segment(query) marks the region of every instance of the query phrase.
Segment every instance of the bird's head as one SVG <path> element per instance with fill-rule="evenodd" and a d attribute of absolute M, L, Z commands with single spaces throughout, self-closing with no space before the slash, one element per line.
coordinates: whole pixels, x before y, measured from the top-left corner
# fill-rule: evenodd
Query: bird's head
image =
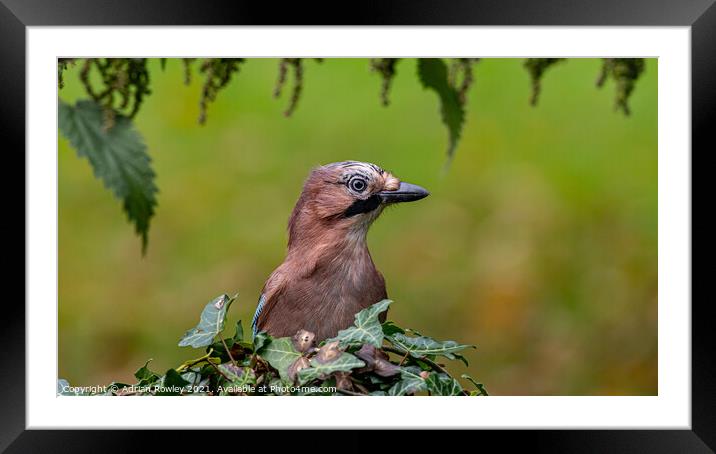
<path fill-rule="evenodd" d="M 429 195 L 428 191 L 419 186 L 401 181 L 393 175 L 374 164 L 354 161 L 345 161 L 325 165 L 314 169 L 306 181 L 302 192 L 289 221 L 289 246 L 301 237 L 315 237 L 327 230 L 340 232 L 353 233 L 356 237 L 364 236 L 369 226 L 380 214 L 385 206 L 392 204 L 419 200 Z"/>

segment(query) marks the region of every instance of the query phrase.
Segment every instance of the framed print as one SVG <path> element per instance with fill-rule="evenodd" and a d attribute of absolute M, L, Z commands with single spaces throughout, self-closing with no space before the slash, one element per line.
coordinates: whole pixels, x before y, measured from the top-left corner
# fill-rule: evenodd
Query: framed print
<path fill-rule="evenodd" d="M 7 305 L 2 378 L 3 425 L 0 447 L 11 452 L 40 451 L 71 445 L 82 451 L 100 442 L 119 451 L 140 449 L 141 443 L 110 429 L 475 429 L 508 445 L 571 452 L 585 445 L 596 451 L 711 452 L 715 444 L 712 337 L 704 302 L 692 297 L 692 149 L 704 147 L 716 96 L 713 74 L 716 10 L 711 1 L 640 3 L 475 2 L 380 4 L 343 17 L 316 6 L 273 8 L 239 2 L 211 6 L 189 1 L 168 10 L 163 2 L 62 2 L 1 0 L 3 109 L 10 149 L 25 149 L 25 305 Z M 494 429 L 520 430 L 522 438 L 508 441 Z"/>

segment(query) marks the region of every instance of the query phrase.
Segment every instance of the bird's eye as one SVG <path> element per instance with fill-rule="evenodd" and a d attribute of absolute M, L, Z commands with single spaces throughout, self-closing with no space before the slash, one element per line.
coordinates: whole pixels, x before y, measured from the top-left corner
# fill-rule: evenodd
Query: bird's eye
<path fill-rule="evenodd" d="M 356 192 L 362 192 L 366 189 L 367 185 L 366 181 L 364 179 L 360 178 L 354 178 L 349 181 L 348 185 L 350 189 Z"/>

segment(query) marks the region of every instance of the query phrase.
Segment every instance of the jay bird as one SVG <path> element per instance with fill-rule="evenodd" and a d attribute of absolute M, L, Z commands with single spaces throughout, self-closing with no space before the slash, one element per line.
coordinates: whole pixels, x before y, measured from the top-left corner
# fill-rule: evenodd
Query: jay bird
<path fill-rule="evenodd" d="M 390 173 L 371 163 L 345 161 L 329 164 L 313 169 L 304 184 L 302 192 L 290 216 L 288 224 L 288 251 L 283 263 L 273 271 L 264 285 L 252 323 L 253 334 L 263 331 L 274 337 L 289 337 L 303 329 L 314 333 L 316 342 L 335 336 L 337 332 L 352 325 L 356 312 L 387 298 L 384 278 L 374 265 L 366 243 L 367 230 L 387 205 L 418 200 L 430 195 L 424 188 L 401 181 Z M 383 312 L 381 322 L 386 318 Z"/>

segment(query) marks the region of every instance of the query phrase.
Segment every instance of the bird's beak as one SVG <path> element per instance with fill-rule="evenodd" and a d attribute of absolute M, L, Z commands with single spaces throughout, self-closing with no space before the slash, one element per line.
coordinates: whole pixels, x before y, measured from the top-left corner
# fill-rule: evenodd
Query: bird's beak
<path fill-rule="evenodd" d="M 383 204 L 394 203 L 416 201 L 424 198 L 428 196 L 429 192 L 425 189 L 419 186 L 405 182 L 401 182 L 397 190 L 389 191 L 383 191 L 378 193 Z"/>

